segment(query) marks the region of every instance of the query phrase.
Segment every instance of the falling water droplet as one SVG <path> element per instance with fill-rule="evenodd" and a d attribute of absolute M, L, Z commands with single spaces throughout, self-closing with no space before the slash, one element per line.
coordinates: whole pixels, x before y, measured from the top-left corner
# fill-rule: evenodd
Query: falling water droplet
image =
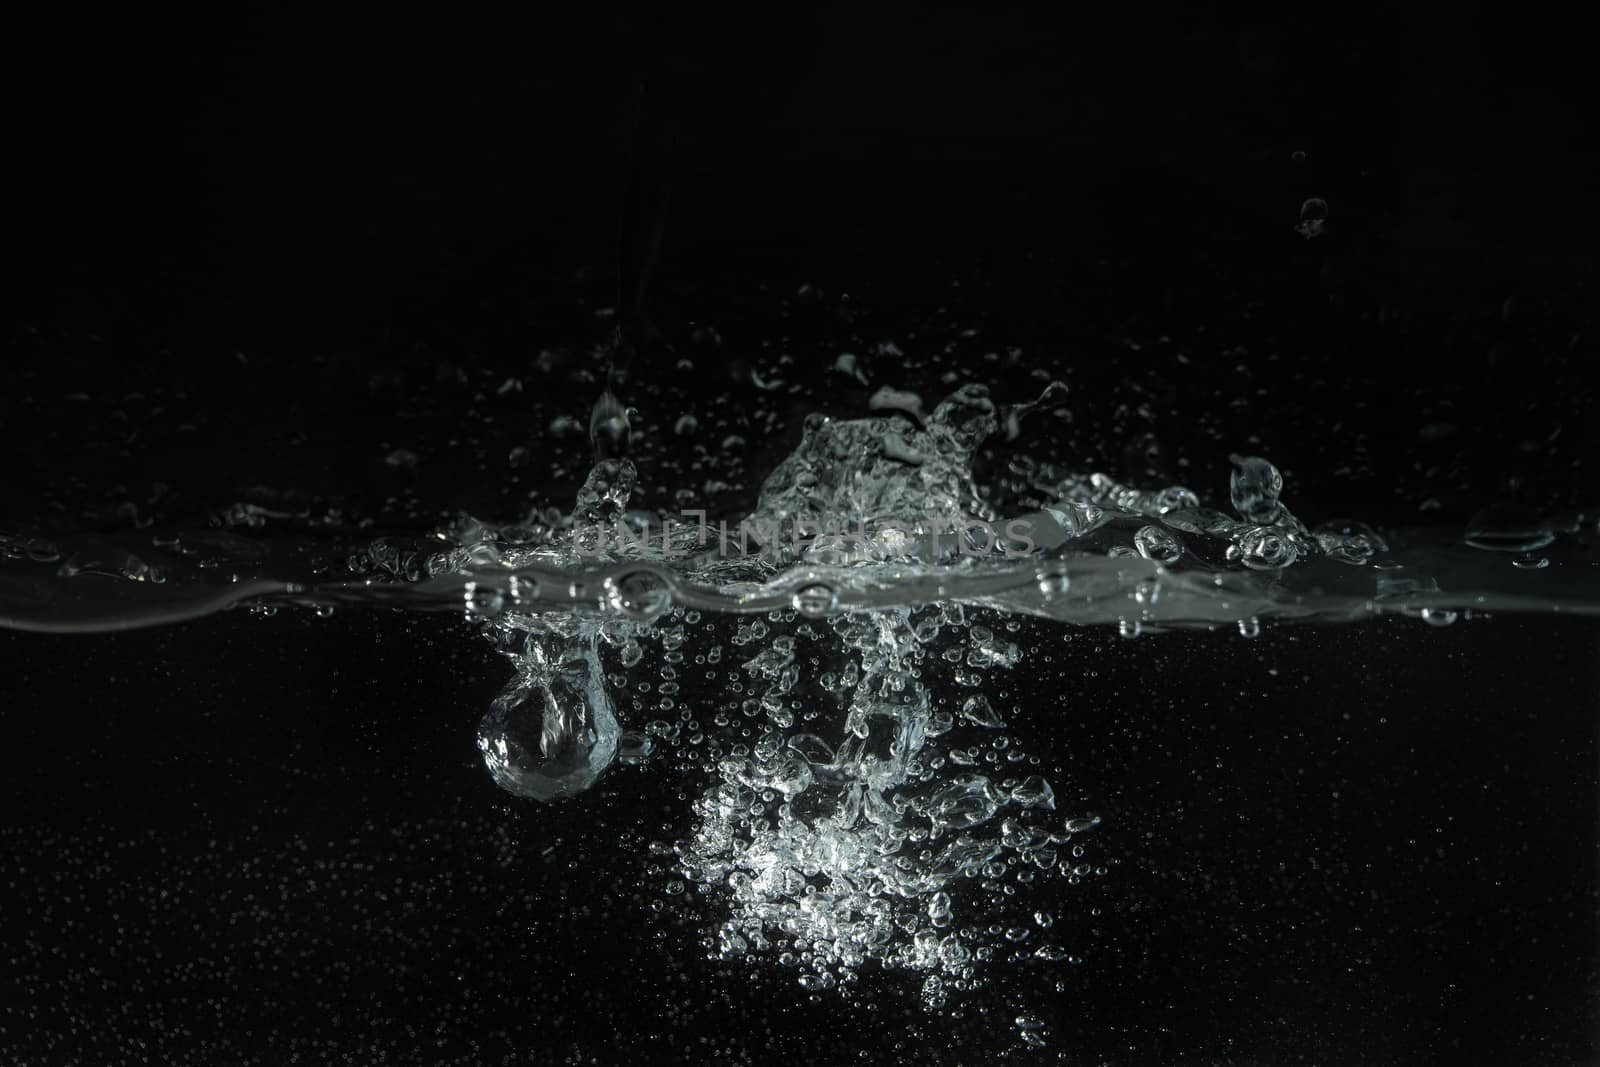
<path fill-rule="evenodd" d="M 1294 229 L 1307 239 L 1317 237 L 1324 232 L 1329 212 L 1328 204 L 1324 199 L 1312 197 L 1305 200 L 1301 206 L 1299 221 Z"/>
<path fill-rule="evenodd" d="M 631 428 L 627 411 L 613 393 L 606 389 L 597 400 L 590 413 L 589 432 L 597 460 L 613 459 L 627 454 L 631 438 Z"/>

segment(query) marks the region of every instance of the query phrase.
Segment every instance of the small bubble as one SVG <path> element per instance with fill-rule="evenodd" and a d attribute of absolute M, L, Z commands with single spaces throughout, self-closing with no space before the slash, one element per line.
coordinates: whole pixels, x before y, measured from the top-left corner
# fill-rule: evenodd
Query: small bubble
<path fill-rule="evenodd" d="M 1238 630 L 1241 636 L 1248 639 L 1258 638 L 1261 632 L 1261 624 L 1258 618 L 1252 616 L 1238 621 Z"/>

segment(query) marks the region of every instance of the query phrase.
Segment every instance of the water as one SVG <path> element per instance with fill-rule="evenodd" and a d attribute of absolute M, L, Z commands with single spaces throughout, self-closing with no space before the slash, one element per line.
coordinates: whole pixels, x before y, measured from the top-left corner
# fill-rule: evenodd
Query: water
<path fill-rule="evenodd" d="M 511 675 L 480 720 L 475 741 L 490 779 L 518 800 L 570 805 L 589 792 L 630 789 L 614 766 L 664 769 L 681 788 L 676 833 L 651 838 L 635 858 L 655 870 L 654 906 L 676 908 L 720 965 L 772 968 L 805 994 L 850 997 L 858 986 L 898 974 L 934 1016 L 1017 972 L 1081 964 L 1077 926 L 1056 924 L 1055 913 L 1094 910 L 1086 888 L 1128 858 L 1102 846 L 1105 799 L 1072 787 L 1080 765 L 1033 742 L 1039 717 L 1073 713 L 1080 700 L 1069 685 L 1044 700 L 1029 695 L 1061 639 L 1102 632 L 1155 648 L 1174 631 L 1218 632 L 1240 642 L 1312 623 L 1399 621 L 1420 629 L 1477 625 L 1497 616 L 1585 617 L 1600 614 L 1600 576 L 1586 556 L 1600 531 L 1592 514 L 1537 515 L 1507 504 L 1485 508 L 1463 529 L 1375 529 L 1355 520 L 1302 521 L 1316 513 L 1266 457 L 1231 453 L 1227 486 L 1138 485 L 1022 451 L 981 489 L 973 468 L 983 450 L 1069 402 L 1060 383 L 1007 408 L 974 384 L 932 403 L 909 391 L 881 388 L 857 417 L 809 416 L 796 449 L 767 472 L 751 513 L 726 518 L 695 509 L 641 511 L 629 414 L 609 391 L 596 401 L 588 427 L 596 458 L 569 510 L 502 525 L 464 515 L 422 537 L 365 538 L 345 528 L 261 539 L 237 533 L 288 517 L 245 505 L 209 530 L 152 526 L 129 533 L 50 536 L 18 523 L 0 533 L 0 624 L 47 633 L 123 631 L 204 618 L 232 608 L 258 615 L 382 608 L 463 616 L 510 661 Z M 1048 1049 L 1057 1032 L 1032 1010 L 1019 1013 L 999 1044 Z M 1068 671 L 1091 669 L 1104 654 L 1072 652 Z"/>

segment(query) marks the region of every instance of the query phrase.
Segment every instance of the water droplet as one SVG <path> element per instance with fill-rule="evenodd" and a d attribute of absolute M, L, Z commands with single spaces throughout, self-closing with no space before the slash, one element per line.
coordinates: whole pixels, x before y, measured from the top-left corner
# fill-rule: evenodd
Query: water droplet
<path fill-rule="evenodd" d="M 1276 529 L 1257 526 L 1244 531 L 1235 542 L 1241 561 L 1249 568 L 1255 570 L 1272 570 L 1285 568 L 1293 564 L 1298 556 L 1298 551 L 1291 540 Z"/>
<path fill-rule="evenodd" d="M 1033 774 L 1011 790 L 1011 799 L 1020 806 L 1026 808 L 1038 807 L 1053 810 L 1055 806 L 1055 798 L 1052 786 L 1041 776 Z"/>
<path fill-rule="evenodd" d="M 1258 638 L 1261 632 L 1261 624 L 1258 618 L 1252 616 L 1238 621 L 1238 630 L 1241 636 L 1248 639 Z"/>
<path fill-rule="evenodd" d="M 1070 589 L 1070 581 L 1068 573 L 1063 570 L 1042 571 L 1038 578 L 1038 587 L 1042 595 L 1047 599 L 1063 595 Z"/>
<path fill-rule="evenodd" d="M 1154 499 L 1158 513 L 1164 515 L 1172 511 L 1198 508 L 1200 504 L 1198 496 L 1191 490 L 1182 486 L 1172 486 L 1160 491 Z"/>
<path fill-rule="evenodd" d="M 1499 503 L 1490 506 L 1477 513 L 1467 524 L 1464 540 L 1469 546 L 1490 551 L 1517 552 L 1531 552 L 1549 545 L 1554 539 L 1554 533 L 1538 516 L 1516 504 Z"/>
<path fill-rule="evenodd" d="M 1449 626 L 1456 622 L 1459 616 L 1457 611 L 1448 609 L 1432 607 L 1424 607 L 1420 613 L 1422 620 L 1432 626 L 1441 627 Z"/>
<path fill-rule="evenodd" d="M 547 801 L 569 796 L 589 788 L 616 758 L 619 730 L 600 672 L 597 650 L 591 645 L 541 648 L 534 674 L 518 678 L 495 700 L 479 726 L 478 744 L 486 766 L 497 785 L 513 794 Z"/>
<path fill-rule="evenodd" d="M 1324 199 L 1312 197 L 1305 200 L 1301 206 L 1299 220 L 1295 228 L 1296 232 L 1308 239 L 1321 235 L 1324 231 L 1329 212 L 1328 204 Z"/>
<path fill-rule="evenodd" d="M 589 426 L 590 438 L 595 450 L 596 458 L 601 460 L 617 458 L 627 453 L 631 437 L 631 428 L 627 411 L 613 393 L 606 389 L 598 398 L 591 411 Z"/>
<path fill-rule="evenodd" d="M 1126 639 L 1138 638 L 1142 632 L 1142 626 L 1139 620 L 1123 618 L 1118 621 L 1119 635 Z"/>
<path fill-rule="evenodd" d="M 825 583 L 811 583 L 797 590 L 793 595 L 792 604 L 796 611 L 808 618 L 820 618 L 831 614 L 838 606 L 838 596 L 833 587 Z"/>
<path fill-rule="evenodd" d="M 1160 527 L 1153 525 L 1146 525 L 1138 530 L 1135 535 L 1135 547 L 1143 558 L 1165 565 L 1172 565 L 1180 559 L 1184 550 L 1182 544 L 1175 535 Z"/>
<path fill-rule="evenodd" d="M 636 765 L 644 762 L 653 751 L 654 741 L 648 734 L 639 731 L 629 730 L 621 733 L 618 748 L 618 760 L 626 765 Z"/>

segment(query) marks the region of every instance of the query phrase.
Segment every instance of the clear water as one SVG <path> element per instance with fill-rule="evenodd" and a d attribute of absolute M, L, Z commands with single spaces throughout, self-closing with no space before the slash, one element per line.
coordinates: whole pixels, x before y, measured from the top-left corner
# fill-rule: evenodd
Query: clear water
<path fill-rule="evenodd" d="M 1405 618 L 1425 627 L 1465 626 L 1495 615 L 1600 615 L 1600 575 L 1586 555 L 1600 531 L 1592 514 L 1537 515 L 1510 506 L 1486 507 L 1463 529 L 1375 529 L 1353 519 L 1321 519 L 1266 458 L 1233 453 L 1226 486 L 1139 485 L 1014 449 L 1003 471 L 979 487 L 973 462 L 997 440 L 1027 441 L 1029 423 L 1066 404 L 1064 387 L 1051 385 L 1032 403 L 1005 407 L 971 384 L 930 405 L 918 394 L 881 388 L 858 418 L 809 417 L 799 446 L 767 474 L 750 514 L 640 511 L 628 413 L 608 391 L 595 404 L 588 431 L 597 458 L 571 508 L 501 524 L 465 516 L 423 537 L 380 537 L 243 504 L 206 529 L 149 527 L 132 533 L 48 537 L 22 524 L 0 533 L 0 624 L 40 632 L 102 632 L 166 624 L 230 609 L 330 613 L 370 607 L 465 614 L 510 662 L 510 677 L 477 728 L 484 769 L 506 793 L 538 803 L 569 803 L 585 792 L 629 787 L 607 777 L 614 765 L 660 765 L 682 782 L 688 831 L 644 842 L 663 900 L 687 911 L 713 958 L 786 969 L 804 991 L 851 990 L 867 973 L 903 974 L 933 1012 L 1013 968 L 1079 962 L 1055 922 L 1081 884 L 1105 877 L 1118 860 L 1095 845 L 1100 806 L 1071 788 L 1060 753 L 1031 751 L 1029 718 L 1059 713 L 1006 678 L 1031 671 L 1023 628 L 1157 642 L 1166 630 L 1226 630 L 1241 643 L 1294 624 Z M 1041 1017 L 1024 1011 L 1003 1024 L 1019 1046 L 1048 1047 L 1054 1035 Z M 260 537 L 287 519 L 299 519 L 300 533 Z"/>

